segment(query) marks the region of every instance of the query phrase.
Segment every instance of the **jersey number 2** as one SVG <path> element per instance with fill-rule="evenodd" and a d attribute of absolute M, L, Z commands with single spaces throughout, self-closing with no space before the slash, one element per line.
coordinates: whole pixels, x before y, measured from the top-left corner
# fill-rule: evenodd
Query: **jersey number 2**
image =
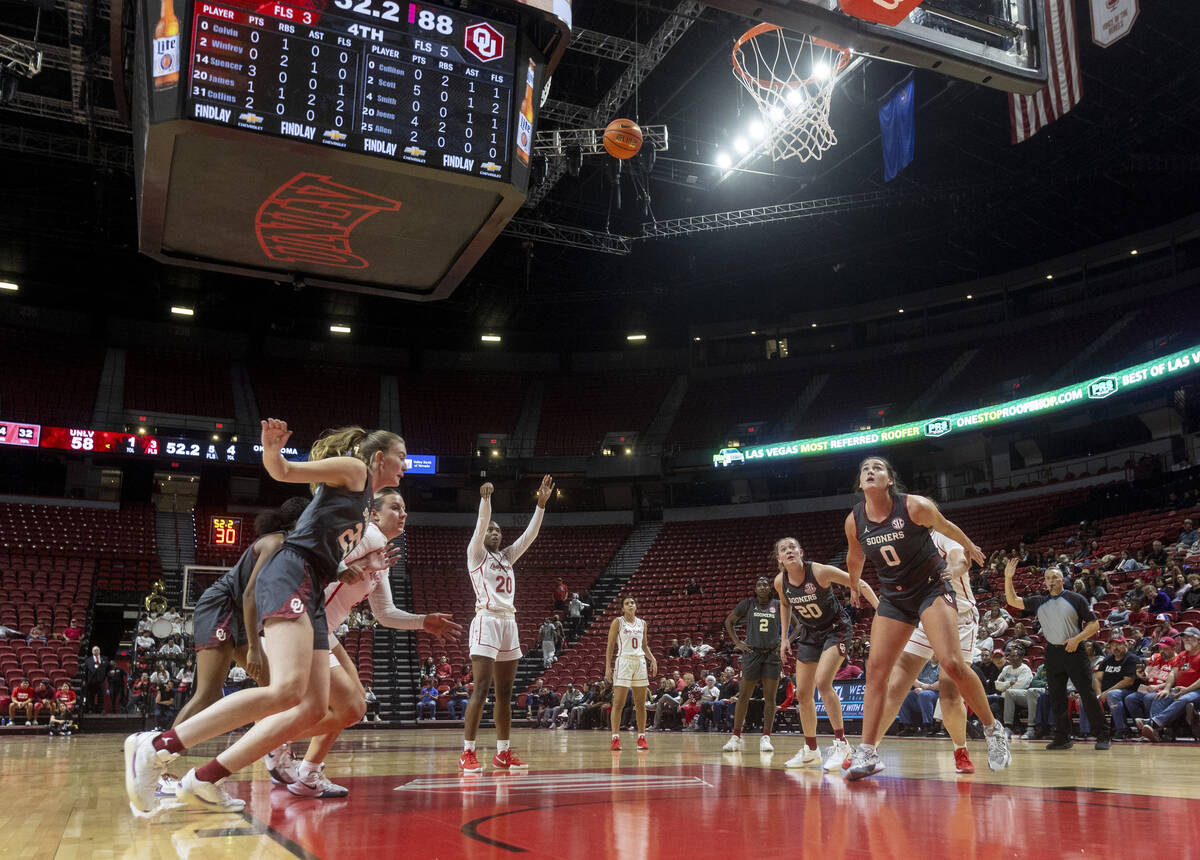
<path fill-rule="evenodd" d="M 759 632 L 768 632 L 769 628 L 770 619 L 766 618 L 759 619 Z"/>
<path fill-rule="evenodd" d="M 887 545 L 883 545 L 880 549 L 880 554 L 884 559 L 888 566 L 899 566 L 901 561 L 894 547 Z"/>
<path fill-rule="evenodd" d="M 496 584 L 495 589 L 498 594 L 513 594 L 513 581 L 511 577 L 501 575 L 496 577 Z"/>

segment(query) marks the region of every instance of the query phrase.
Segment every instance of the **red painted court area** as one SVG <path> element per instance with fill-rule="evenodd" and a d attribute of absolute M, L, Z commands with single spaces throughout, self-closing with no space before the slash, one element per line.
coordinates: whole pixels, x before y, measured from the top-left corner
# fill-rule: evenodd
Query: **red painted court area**
<path fill-rule="evenodd" d="M 372 777 L 343 779 L 352 792 L 346 800 L 306 800 L 260 782 L 239 784 L 232 789 L 248 800 L 247 819 L 296 856 L 340 860 L 416 857 L 680 857 L 715 852 L 724 857 L 764 856 L 918 858 L 1074 857 L 1136 844 L 1144 856 L 1178 856 L 1200 815 L 1200 800 L 1123 794 L 1075 787 L 1037 788 L 886 776 L 849 784 L 839 776 L 718 765 L 670 767 L 632 766 L 628 758 L 610 770 Z M 254 831 L 215 828 L 195 830 L 197 840 Z"/>

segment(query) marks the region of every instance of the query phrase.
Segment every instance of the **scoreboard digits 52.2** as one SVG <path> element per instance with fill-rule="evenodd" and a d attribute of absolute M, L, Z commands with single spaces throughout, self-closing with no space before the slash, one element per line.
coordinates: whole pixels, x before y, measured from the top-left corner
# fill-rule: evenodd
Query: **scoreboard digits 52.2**
<path fill-rule="evenodd" d="M 262 2 L 249 12 L 237 2 L 202 2 L 195 2 L 186 80 L 185 114 L 188 118 L 476 176 L 507 180 L 510 173 L 509 124 L 514 96 L 516 33 L 514 26 L 431 4 L 388 0 L 332 0 L 327 12 L 275 2 Z"/>

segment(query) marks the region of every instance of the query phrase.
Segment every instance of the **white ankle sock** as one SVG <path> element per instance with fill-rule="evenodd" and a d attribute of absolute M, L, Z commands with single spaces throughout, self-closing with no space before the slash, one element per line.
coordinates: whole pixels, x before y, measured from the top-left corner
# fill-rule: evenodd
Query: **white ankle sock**
<path fill-rule="evenodd" d="M 464 740 L 463 745 L 464 751 L 475 751 L 476 747 L 476 742 L 473 740 Z"/>
<path fill-rule="evenodd" d="M 301 777 L 306 777 L 318 771 L 320 767 L 320 763 L 312 763 L 307 760 L 303 760 L 299 766 L 298 772 Z"/>
<path fill-rule="evenodd" d="M 510 749 L 510 740 L 497 740 L 497 751 L 498 753 L 506 751 Z"/>

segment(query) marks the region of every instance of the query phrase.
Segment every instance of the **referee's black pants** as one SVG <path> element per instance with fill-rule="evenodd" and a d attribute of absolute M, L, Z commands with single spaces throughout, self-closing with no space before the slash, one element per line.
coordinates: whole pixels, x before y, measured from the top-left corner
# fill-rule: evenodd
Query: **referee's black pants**
<path fill-rule="evenodd" d="M 1054 740 L 1059 741 L 1069 740 L 1070 734 L 1067 685 L 1068 678 L 1072 682 L 1080 698 L 1080 703 L 1097 737 L 1101 738 L 1109 736 L 1107 718 L 1093 689 L 1093 674 L 1082 645 L 1073 652 L 1068 652 L 1063 645 L 1047 644 L 1044 654 L 1044 663 L 1046 670 L 1047 690 L 1054 719 Z"/>

